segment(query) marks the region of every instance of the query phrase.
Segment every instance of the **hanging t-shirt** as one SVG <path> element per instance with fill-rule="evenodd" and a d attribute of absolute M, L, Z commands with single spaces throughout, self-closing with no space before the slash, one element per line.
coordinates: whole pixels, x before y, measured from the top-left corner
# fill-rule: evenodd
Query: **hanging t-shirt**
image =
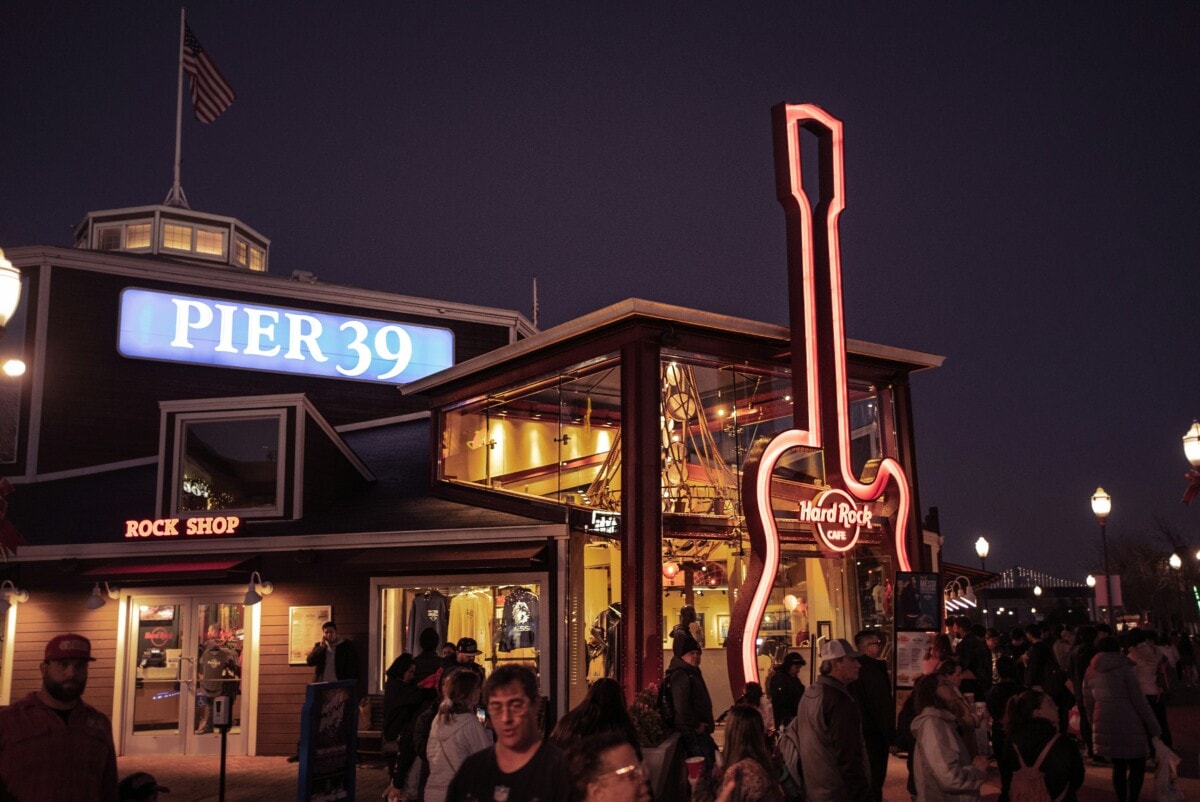
<path fill-rule="evenodd" d="M 537 596 L 526 587 L 511 588 L 506 594 L 502 617 L 501 631 L 497 649 L 501 652 L 509 652 L 517 649 L 534 647 L 536 643 L 539 601 Z"/>
<path fill-rule="evenodd" d="M 209 695 L 223 695 L 233 697 L 237 695 L 239 682 L 238 651 L 228 644 L 215 641 L 209 641 L 200 657 L 201 687 Z"/>
<path fill-rule="evenodd" d="M 417 595 L 412 601 L 407 636 L 407 651 L 413 654 L 419 653 L 420 649 L 419 640 L 421 632 L 431 627 L 438 633 L 440 643 L 446 642 L 448 630 L 449 600 L 438 591 L 432 590 Z"/>

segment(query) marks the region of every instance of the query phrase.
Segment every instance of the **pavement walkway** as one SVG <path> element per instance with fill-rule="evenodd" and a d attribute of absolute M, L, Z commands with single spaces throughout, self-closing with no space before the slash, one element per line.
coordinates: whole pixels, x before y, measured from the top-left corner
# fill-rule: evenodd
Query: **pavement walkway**
<path fill-rule="evenodd" d="M 161 798 L 166 802 L 219 802 L 219 757 L 127 756 L 118 759 L 121 777 L 136 771 L 147 771 L 155 776 L 159 783 L 170 788 L 172 793 Z M 227 759 L 225 802 L 289 802 L 297 796 L 297 764 L 287 762 L 285 757 L 231 757 Z M 1200 801 L 1200 688 L 1178 690 L 1168 707 L 1168 717 L 1175 739 L 1175 750 L 1183 759 L 1179 784 L 1185 799 Z M 1107 802 L 1114 798 L 1109 767 L 1088 764 L 1085 783 L 1079 794 L 1080 802 Z M 379 800 L 387 785 L 386 771 L 381 763 L 364 763 L 358 767 L 357 780 L 357 800 Z M 890 762 L 884 798 L 890 802 L 910 802 L 905 788 L 906 770 L 903 760 L 893 757 Z M 993 771 L 983 788 L 983 802 L 995 802 L 999 793 L 999 776 Z M 1152 776 L 1148 774 L 1141 800 L 1156 800 Z"/>

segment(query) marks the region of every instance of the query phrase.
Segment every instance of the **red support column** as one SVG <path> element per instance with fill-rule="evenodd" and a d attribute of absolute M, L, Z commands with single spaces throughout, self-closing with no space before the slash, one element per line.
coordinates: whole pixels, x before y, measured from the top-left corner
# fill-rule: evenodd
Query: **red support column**
<path fill-rule="evenodd" d="M 649 683 L 658 683 L 663 676 L 662 649 L 661 498 L 659 410 L 660 404 L 659 350 L 655 342 L 640 341 L 622 347 L 621 357 L 622 407 L 622 464 L 621 597 L 623 612 L 620 645 L 622 657 L 620 681 L 628 701 Z"/>

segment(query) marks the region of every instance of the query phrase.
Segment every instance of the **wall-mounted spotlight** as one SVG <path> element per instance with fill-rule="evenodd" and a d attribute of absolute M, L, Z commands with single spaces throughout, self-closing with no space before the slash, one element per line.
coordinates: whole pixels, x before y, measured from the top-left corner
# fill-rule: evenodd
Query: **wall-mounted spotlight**
<path fill-rule="evenodd" d="M 106 580 L 104 583 L 104 594 L 101 593 L 100 582 L 96 582 L 86 605 L 89 611 L 93 611 L 99 609 L 105 605 L 107 601 L 106 597 L 114 600 L 119 599 L 120 593 L 119 588 L 111 588 Z"/>
<path fill-rule="evenodd" d="M 0 614 L 7 612 L 13 602 L 23 603 L 28 601 L 29 595 L 27 590 L 18 589 L 12 580 L 5 580 L 0 583 Z"/>
<path fill-rule="evenodd" d="M 244 600 L 244 604 L 248 606 L 256 605 L 262 601 L 263 595 L 270 595 L 273 591 L 273 583 L 263 581 L 259 572 L 255 570 L 252 574 Z"/>

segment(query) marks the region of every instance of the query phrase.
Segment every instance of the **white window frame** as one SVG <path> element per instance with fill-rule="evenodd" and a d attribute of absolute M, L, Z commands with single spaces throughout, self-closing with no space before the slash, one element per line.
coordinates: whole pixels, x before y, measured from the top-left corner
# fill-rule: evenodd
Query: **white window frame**
<path fill-rule="evenodd" d="M 289 442 L 286 435 L 287 415 L 288 407 L 272 407 L 259 409 L 229 410 L 206 412 L 178 412 L 175 417 L 172 436 L 174 445 L 170 474 L 169 514 L 173 517 L 186 518 L 211 515 L 213 511 L 181 511 L 179 493 L 182 480 L 186 446 L 184 435 L 186 425 L 190 423 L 235 422 L 245 420 L 277 418 L 279 451 L 276 457 L 276 483 L 277 491 L 275 505 L 271 507 L 241 509 L 231 508 L 220 510 L 226 513 L 234 513 L 243 518 L 296 518 L 287 508 L 285 483 L 288 460 L 296 460 L 292 508 L 297 507 L 297 494 L 302 486 L 302 466 L 298 460 L 299 448 Z M 302 426 L 303 422 L 298 415 L 297 426 Z"/>

